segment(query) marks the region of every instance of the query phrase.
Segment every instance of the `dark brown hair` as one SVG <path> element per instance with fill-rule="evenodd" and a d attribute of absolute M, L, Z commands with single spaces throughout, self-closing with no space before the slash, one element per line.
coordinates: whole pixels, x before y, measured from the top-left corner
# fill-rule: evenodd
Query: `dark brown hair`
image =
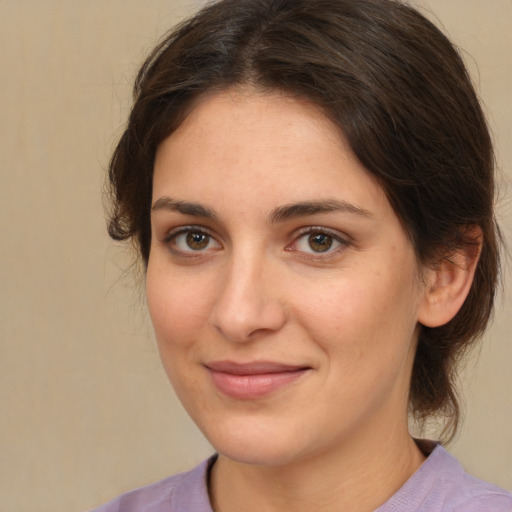
<path fill-rule="evenodd" d="M 499 234 L 494 215 L 494 159 L 490 136 L 479 102 L 458 51 L 434 25 L 414 9 L 396 0 L 222 0 L 210 3 L 194 17 L 180 25 L 156 47 L 141 68 L 134 87 L 134 104 L 126 129 L 112 157 L 109 173 L 113 203 L 108 233 L 116 240 L 134 239 L 144 263 L 148 261 L 151 240 L 150 219 L 153 165 L 157 146 L 179 126 L 199 96 L 207 92 L 245 84 L 263 90 L 278 90 L 307 99 L 320 107 L 340 127 L 357 159 L 379 180 L 413 244 L 420 264 L 429 266 L 472 243 L 471 228 L 479 225 L 483 234 L 483 246 L 470 294 L 455 318 L 443 327 L 421 329 L 410 388 L 410 409 L 421 422 L 434 415 L 446 416 L 448 433 L 454 433 L 459 419 L 459 408 L 454 380 L 457 363 L 467 347 L 483 333 L 492 311 L 499 266 Z"/>

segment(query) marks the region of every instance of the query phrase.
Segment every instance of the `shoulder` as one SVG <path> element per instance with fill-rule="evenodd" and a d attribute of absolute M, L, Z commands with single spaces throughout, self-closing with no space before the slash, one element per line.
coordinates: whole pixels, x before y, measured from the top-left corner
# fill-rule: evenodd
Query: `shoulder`
<path fill-rule="evenodd" d="M 214 458 L 203 462 L 191 471 L 178 474 L 165 479 L 153 484 L 130 491 L 90 512 L 195 512 L 212 512 L 209 502 L 207 487 L 207 476 L 208 470 Z"/>
<path fill-rule="evenodd" d="M 460 469 L 458 478 L 454 478 L 447 480 L 444 488 L 445 494 L 449 492 L 453 492 L 453 508 L 454 512 L 483 512 L 487 511 L 500 512 L 512 512 L 512 493 L 489 483 L 478 479 L 464 472 L 459 463 L 455 461 Z"/>
<path fill-rule="evenodd" d="M 505 490 L 471 476 L 465 472 L 460 463 L 441 446 L 437 445 L 424 463 L 394 496 L 378 509 L 378 512 L 394 512 L 403 511 L 432 512 L 436 511 L 451 512 L 512 512 L 512 494 Z"/>

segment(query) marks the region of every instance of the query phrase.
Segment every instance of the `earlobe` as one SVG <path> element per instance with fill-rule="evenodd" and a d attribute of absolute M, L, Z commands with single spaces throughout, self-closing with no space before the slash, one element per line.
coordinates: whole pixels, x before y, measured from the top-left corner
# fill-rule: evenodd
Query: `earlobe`
<path fill-rule="evenodd" d="M 470 291 L 482 246 L 482 232 L 480 227 L 473 227 L 464 238 L 470 241 L 461 248 L 445 257 L 434 267 L 426 270 L 425 275 L 425 285 L 424 296 L 420 308 L 418 318 L 419 323 L 428 327 L 439 327 L 453 319 L 462 306 Z"/>

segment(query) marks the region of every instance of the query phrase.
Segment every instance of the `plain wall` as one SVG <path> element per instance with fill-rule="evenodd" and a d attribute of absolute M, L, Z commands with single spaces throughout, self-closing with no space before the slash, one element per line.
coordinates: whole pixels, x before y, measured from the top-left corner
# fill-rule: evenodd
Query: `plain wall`
<path fill-rule="evenodd" d="M 107 160 L 129 111 L 131 86 L 137 66 L 162 33 L 200 3 L 187 0 L 0 0 L 0 292 L 0 512 L 64 512 L 86 510 L 130 488 L 148 483 L 193 466 L 212 451 L 178 404 L 160 366 L 141 291 L 128 271 L 129 252 L 107 239 L 102 202 L 102 188 Z M 499 210 L 507 240 L 512 241 L 511 189 L 505 189 L 512 176 L 512 0 L 425 0 L 431 15 L 466 52 L 467 61 L 484 102 L 496 140 L 504 190 Z M 512 490 L 512 390 L 511 299 L 506 297 L 499 303 L 495 323 L 485 338 L 476 366 L 469 365 L 462 377 L 468 410 L 465 424 L 451 449 L 471 473 Z"/>

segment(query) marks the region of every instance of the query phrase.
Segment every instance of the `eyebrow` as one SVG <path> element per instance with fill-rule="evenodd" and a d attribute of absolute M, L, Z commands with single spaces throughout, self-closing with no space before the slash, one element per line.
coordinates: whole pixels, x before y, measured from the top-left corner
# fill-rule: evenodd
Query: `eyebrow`
<path fill-rule="evenodd" d="M 347 201 L 332 199 L 325 200 L 305 201 L 281 206 L 272 211 L 269 216 L 270 223 L 279 223 L 289 219 L 330 212 L 346 213 L 363 217 L 373 217 L 372 213 Z M 164 211 L 175 212 L 190 216 L 206 218 L 214 220 L 218 220 L 218 215 L 210 208 L 195 202 L 176 200 L 164 195 L 154 203 L 151 209 L 152 212 Z"/>
<path fill-rule="evenodd" d="M 218 219 L 218 217 L 213 210 L 198 203 L 185 201 L 175 200 L 167 196 L 165 196 L 158 199 L 151 208 L 152 212 L 166 211 L 171 212 L 177 212 L 188 216 L 208 218 L 214 220 Z"/>
<path fill-rule="evenodd" d="M 363 217 L 373 217 L 372 213 L 347 201 L 331 199 L 316 201 L 306 201 L 280 206 L 271 213 L 269 218 L 272 223 L 277 223 L 294 218 L 324 213 L 336 212 L 357 215 Z"/>

